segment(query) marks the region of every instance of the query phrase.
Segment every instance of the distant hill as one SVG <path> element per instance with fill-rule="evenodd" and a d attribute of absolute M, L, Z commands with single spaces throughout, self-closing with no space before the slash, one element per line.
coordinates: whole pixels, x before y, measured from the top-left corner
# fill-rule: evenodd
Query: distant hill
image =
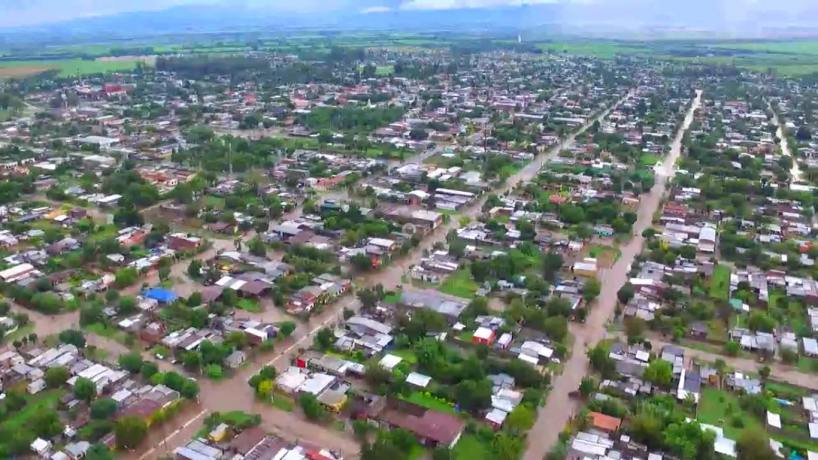
<path fill-rule="evenodd" d="M 643 38 L 720 37 L 724 38 L 799 35 L 818 35 L 818 3 L 807 0 L 779 0 L 774 3 L 743 0 L 602 0 L 594 2 L 561 0 L 553 3 L 496 8 L 433 10 L 399 10 L 367 14 L 355 11 L 335 10 L 307 14 L 281 13 L 273 10 L 238 6 L 180 6 L 160 11 L 138 12 L 80 19 L 40 26 L 0 29 L 0 45 L 30 42 L 94 39 L 102 37 L 112 40 L 173 34 L 231 33 L 258 33 L 269 34 L 304 29 L 328 31 L 346 31 L 351 30 L 487 32 L 522 31 L 533 37 L 568 34 L 596 37 Z"/>

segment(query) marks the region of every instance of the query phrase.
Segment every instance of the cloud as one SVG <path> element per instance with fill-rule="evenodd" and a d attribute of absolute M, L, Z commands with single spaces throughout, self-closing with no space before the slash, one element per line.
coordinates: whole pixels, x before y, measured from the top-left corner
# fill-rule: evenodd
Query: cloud
<path fill-rule="evenodd" d="M 384 13 L 392 11 L 392 8 L 385 6 L 371 6 L 360 10 L 360 13 L 365 14 L 371 14 Z"/>
<path fill-rule="evenodd" d="M 409 10 L 437 10 L 460 9 L 474 9 L 487 8 L 508 7 L 541 4 L 558 3 L 560 0 L 404 0 L 400 5 L 400 9 Z"/>

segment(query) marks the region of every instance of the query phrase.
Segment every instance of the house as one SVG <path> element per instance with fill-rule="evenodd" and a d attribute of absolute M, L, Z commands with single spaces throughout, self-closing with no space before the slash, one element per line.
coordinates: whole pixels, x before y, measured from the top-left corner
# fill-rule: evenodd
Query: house
<path fill-rule="evenodd" d="M 465 422 L 455 415 L 429 409 L 395 398 L 379 398 L 371 405 L 368 416 L 388 427 L 404 429 L 414 434 L 421 443 L 430 447 L 438 446 L 452 448 L 457 444 L 465 428 Z"/>
<path fill-rule="evenodd" d="M 479 327 L 474 333 L 472 337 L 472 343 L 479 345 L 479 344 L 486 345 L 492 345 L 495 340 L 495 331 L 486 327 Z"/>
<path fill-rule="evenodd" d="M 593 258 L 584 258 L 583 260 L 575 262 L 571 268 L 572 272 L 577 275 L 585 277 L 592 278 L 596 277 L 598 269 L 597 264 L 597 259 Z"/>
<path fill-rule="evenodd" d="M 30 450 L 40 457 L 45 459 L 48 458 L 50 452 L 52 447 L 52 442 L 48 441 L 41 438 L 36 438 L 30 445 Z"/>
<path fill-rule="evenodd" d="M 235 350 L 225 358 L 225 364 L 230 368 L 235 369 L 241 366 L 246 360 L 246 355 L 243 351 L 239 350 Z"/>
<path fill-rule="evenodd" d="M 424 290 L 404 289 L 401 293 L 399 304 L 407 307 L 416 308 L 422 308 L 434 311 L 443 315 L 452 322 L 456 320 L 467 306 L 468 302 L 464 299 L 443 294 L 433 290 Z"/>
<path fill-rule="evenodd" d="M 590 427 L 595 430 L 600 431 L 607 434 L 611 434 L 617 432 L 622 423 L 621 419 L 597 412 L 589 412 L 590 423 Z"/>
<path fill-rule="evenodd" d="M 167 237 L 166 243 L 169 248 L 175 251 L 194 251 L 201 245 L 201 238 L 189 236 L 183 233 L 174 233 Z"/>

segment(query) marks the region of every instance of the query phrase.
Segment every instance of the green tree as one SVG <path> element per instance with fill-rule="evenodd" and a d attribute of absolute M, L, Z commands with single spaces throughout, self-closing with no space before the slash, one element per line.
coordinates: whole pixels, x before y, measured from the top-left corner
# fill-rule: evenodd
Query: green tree
<path fill-rule="evenodd" d="M 296 328 L 296 324 L 291 321 L 285 321 L 279 324 L 279 332 L 282 337 L 286 338 L 290 336 L 294 332 Z"/>
<path fill-rule="evenodd" d="M 148 428 L 146 422 L 141 418 L 133 416 L 124 416 L 117 420 L 114 427 L 115 438 L 117 447 L 124 449 L 132 449 L 138 447 L 146 437 Z"/>
<path fill-rule="evenodd" d="M 582 294 L 583 298 L 586 302 L 590 302 L 595 299 L 599 296 L 601 290 L 601 286 L 599 281 L 595 278 L 591 278 L 583 285 L 582 290 Z"/>
<path fill-rule="evenodd" d="M 193 259 L 188 266 L 187 271 L 188 275 L 193 278 L 198 278 L 201 274 L 202 265 L 200 261 L 196 259 Z"/>
<path fill-rule="evenodd" d="M 66 367 L 58 366 L 47 369 L 44 376 L 44 379 L 48 388 L 58 388 L 65 384 L 70 377 L 70 373 Z"/>
<path fill-rule="evenodd" d="M 84 401 L 89 402 L 96 396 L 97 391 L 96 386 L 91 380 L 82 377 L 78 377 L 74 384 L 73 391 L 75 396 L 79 399 Z"/>
<path fill-rule="evenodd" d="M 596 388 L 596 384 L 595 380 L 591 377 L 586 376 L 582 379 L 579 387 L 579 391 L 583 398 L 588 398 L 593 392 Z"/>
<path fill-rule="evenodd" d="M 113 400 L 109 398 L 100 398 L 92 403 L 90 407 L 91 417 L 98 420 L 106 420 L 113 416 L 117 409 L 117 403 Z"/>
<path fill-rule="evenodd" d="M 521 434 L 524 433 L 532 427 L 536 418 L 536 414 L 534 410 L 525 404 L 521 404 L 514 408 L 509 414 L 504 423 L 504 428 L 512 432 Z"/>
<path fill-rule="evenodd" d="M 321 328 L 316 334 L 313 341 L 316 348 L 323 351 L 329 350 L 332 346 L 335 341 L 335 337 L 333 331 L 328 328 Z"/>
<path fill-rule="evenodd" d="M 756 427 L 752 427 L 743 430 L 736 441 L 736 451 L 738 460 L 774 460 L 776 457 L 769 444 L 769 438 L 766 432 Z"/>
<path fill-rule="evenodd" d="M 304 393 L 299 396 L 298 402 L 306 417 L 310 420 L 316 421 L 321 419 L 325 416 L 325 412 L 320 403 L 314 395 L 309 393 Z"/>
<path fill-rule="evenodd" d="M 141 356 L 138 352 L 130 352 L 119 356 L 118 361 L 119 366 L 125 370 L 132 373 L 138 373 L 141 369 L 143 364 L 143 360 Z"/>
<path fill-rule="evenodd" d="M 609 355 L 610 350 L 607 344 L 601 343 L 588 351 L 588 358 L 593 369 L 601 374 L 605 378 L 609 378 L 615 374 L 615 363 Z"/>
<path fill-rule="evenodd" d="M 88 450 L 86 451 L 85 460 L 114 460 L 114 455 L 105 445 L 96 443 L 98 444 L 92 444 Z"/>
<path fill-rule="evenodd" d="M 71 344 L 79 348 L 85 348 L 86 340 L 82 331 L 73 329 L 67 329 L 59 333 L 58 338 L 62 343 Z"/>
<path fill-rule="evenodd" d="M 654 359 L 645 370 L 644 374 L 644 378 L 648 381 L 664 389 L 668 389 L 672 383 L 673 377 L 673 371 L 672 366 L 669 362 L 662 359 Z"/>

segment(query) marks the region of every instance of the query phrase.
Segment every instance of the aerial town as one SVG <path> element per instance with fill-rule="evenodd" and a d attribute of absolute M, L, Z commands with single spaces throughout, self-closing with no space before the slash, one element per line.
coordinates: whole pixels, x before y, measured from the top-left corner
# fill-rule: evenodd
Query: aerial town
<path fill-rule="evenodd" d="M 182 52 L 157 56 L 153 65 L 77 76 L 50 72 L 0 82 L 0 457 L 52 460 L 151 459 L 200 460 L 437 460 L 818 459 L 818 80 L 781 78 L 743 68 L 684 64 L 634 56 L 607 59 L 579 54 L 496 47 L 466 51 L 441 47 L 337 47 L 316 58 L 287 51 L 254 50 L 208 56 Z"/>

